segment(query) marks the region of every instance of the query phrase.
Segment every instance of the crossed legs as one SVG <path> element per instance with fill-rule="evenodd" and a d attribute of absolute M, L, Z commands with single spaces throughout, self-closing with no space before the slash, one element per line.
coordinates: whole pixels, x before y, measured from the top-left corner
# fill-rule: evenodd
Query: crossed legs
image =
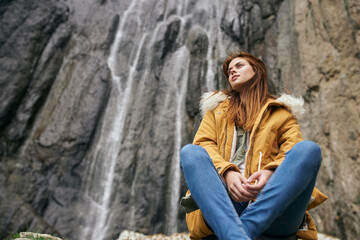
<path fill-rule="evenodd" d="M 264 188 L 259 194 L 256 201 L 247 206 L 247 203 L 241 202 L 234 202 L 228 194 L 226 186 L 222 179 L 217 172 L 210 157 L 202 147 L 190 144 L 185 146 L 181 151 L 181 166 L 191 193 L 194 199 L 201 210 L 206 222 L 214 232 L 218 238 L 227 240 L 236 239 L 254 239 L 262 233 L 272 236 L 288 236 L 298 231 L 302 221 L 315 184 L 317 174 L 321 163 L 321 151 L 317 144 L 310 141 L 304 141 L 298 143 L 287 153 L 283 162 L 275 171 Z"/>

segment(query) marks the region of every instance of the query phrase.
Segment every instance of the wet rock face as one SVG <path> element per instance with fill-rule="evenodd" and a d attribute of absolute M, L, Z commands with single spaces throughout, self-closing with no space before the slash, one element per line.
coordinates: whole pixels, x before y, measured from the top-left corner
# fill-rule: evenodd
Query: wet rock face
<path fill-rule="evenodd" d="M 56 2 L 48 4 L 46 1 L 39 1 L 34 4 L 28 1 L 10 1 L 2 4 L 0 46 L 0 80 L 2 92 L 0 96 L 0 124 L 2 141 L 0 151 L 1 154 L 8 155 L 15 151 L 24 139 L 28 130 L 28 126 L 31 122 L 36 112 L 43 103 L 56 76 L 59 72 L 63 56 L 64 47 L 69 39 L 71 30 L 69 25 L 65 25 L 69 14 L 69 9 L 64 3 Z"/>
<path fill-rule="evenodd" d="M 359 131 L 357 121 L 359 113 L 357 71 L 359 64 L 358 4 L 354 1 L 335 1 L 332 5 L 322 6 L 314 1 L 301 2 L 272 0 L 266 1 L 183 1 L 147 0 L 121 1 L 91 0 L 36 1 L 14 0 L 0 3 L 0 239 L 16 231 L 28 230 L 55 233 L 69 239 L 114 239 L 124 228 L 148 234 L 186 231 L 184 215 L 178 204 L 187 187 L 179 169 L 178 154 L 182 145 L 191 142 L 200 121 L 198 105 L 201 94 L 206 91 L 224 88 L 227 84 L 222 75 L 221 65 L 227 54 L 237 47 L 248 50 L 265 60 L 272 91 L 278 91 L 284 87 L 305 99 L 308 112 L 307 119 L 301 122 L 305 138 L 318 142 L 322 146 L 324 159 L 319 178 L 319 188 L 332 197 L 325 205 L 315 210 L 315 218 L 319 229 L 350 239 L 359 234 L 358 223 L 359 187 L 352 182 L 358 182 Z M 334 219 L 331 223 L 320 221 L 323 219 Z M 349 126 L 345 131 L 342 122 Z"/>
<path fill-rule="evenodd" d="M 1 163 L 1 192 L 0 196 L 1 206 L 0 216 L 1 220 L 0 232 L 1 238 L 18 230 L 35 229 L 43 229 L 48 232 L 62 232 L 43 216 L 50 205 L 54 202 L 62 206 L 76 197 L 82 177 L 76 168 L 81 161 L 93 137 L 103 109 L 106 104 L 109 92 L 109 72 L 101 54 L 108 51 L 111 35 L 107 34 L 97 38 L 97 42 L 88 45 L 80 38 L 86 38 L 86 30 L 74 37 L 75 25 L 70 19 L 71 9 L 64 1 L 9 1 L 1 4 L 1 44 L 0 49 L 1 59 L 1 115 L 0 147 Z M 89 57 L 96 50 L 101 49 L 97 57 Z M 104 30 L 112 26 L 111 17 Z M 76 214 L 68 219 L 77 219 Z"/>

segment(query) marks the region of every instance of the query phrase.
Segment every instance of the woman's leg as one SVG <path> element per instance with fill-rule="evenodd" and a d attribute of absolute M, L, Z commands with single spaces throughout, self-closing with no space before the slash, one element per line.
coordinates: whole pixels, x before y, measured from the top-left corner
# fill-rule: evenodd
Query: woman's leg
<path fill-rule="evenodd" d="M 284 236 L 296 233 L 301 224 L 304 214 L 309 202 L 315 184 L 316 178 L 321 162 L 321 151 L 318 145 L 309 141 L 304 141 L 297 144 L 287 153 L 283 162 L 275 171 L 264 188 L 258 196 L 256 201 L 249 206 L 243 213 L 240 218 L 241 223 L 250 237 L 254 239 L 262 233 L 277 236 Z"/>
<path fill-rule="evenodd" d="M 217 172 L 213 164 L 211 159 L 206 150 L 199 146 L 188 144 L 181 151 L 180 159 L 183 172 L 192 196 L 199 207 L 207 223 L 211 228 L 219 239 L 230 240 L 235 239 L 239 240 L 244 239 L 249 239 L 241 226 L 239 216 L 242 211 L 240 203 L 237 203 L 235 208 L 229 196 L 224 183 L 221 177 Z"/>

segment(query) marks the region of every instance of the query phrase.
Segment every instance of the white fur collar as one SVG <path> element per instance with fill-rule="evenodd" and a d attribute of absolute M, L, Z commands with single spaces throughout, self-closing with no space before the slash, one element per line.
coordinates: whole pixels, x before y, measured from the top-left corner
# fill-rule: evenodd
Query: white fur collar
<path fill-rule="evenodd" d="M 203 93 L 202 97 L 201 95 L 200 107 L 202 118 L 206 113 L 208 111 L 213 110 L 222 102 L 226 100 L 227 96 L 223 93 L 220 91 L 216 92 L 209 92 Z"/>
<path fill-rule="evenodd" d="M 281 94 L 281 96 L 274 101 L 285 107 L 291 112 L 296 119 L 301 119 L 301 118 L 305 112 L 305 110 L 303 106 L 304 105 L 304 101 L 302 97 L 298 98 L 294 97 L 295 96 L 285 94 Z M 214 110 L 219 104 L 225 100 L 226 100 L 227 96 L 223 93 L 220 91 L 216 92 L 207 92 L 202 95 L 200 103 L 200 108 L 202 116 L 204 116 L 207 111 Z"/>
<path fill-rule="evenodd" d="M 283 94 L 281 94 L 281 96 L 275 100 L 276 102 L 280 103 L 288 109 L 296 119 L 301 119 L 305 112 L 304 103 L 304 99 L 301 97 L 298 98 L 291 95 Z"/>

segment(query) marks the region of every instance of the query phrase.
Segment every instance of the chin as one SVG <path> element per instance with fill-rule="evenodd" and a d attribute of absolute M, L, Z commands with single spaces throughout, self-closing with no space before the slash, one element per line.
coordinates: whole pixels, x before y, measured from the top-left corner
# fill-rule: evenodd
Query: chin
<path fill-rule="evenodd" d="M 235 89 L 242 86 L 243 84 L 244 86 L 244 82 L 235 82 L 231 85 L 233 89 Z"/>
<path fill-rule="evenodd" d="M 239 92 L 247 85 L 245 84 L 249 81 L 244 81 L 246 82 L 237 82 L 230 86 L 232 86 L 232 90 L 233 89 L 238 92 Z"/>

